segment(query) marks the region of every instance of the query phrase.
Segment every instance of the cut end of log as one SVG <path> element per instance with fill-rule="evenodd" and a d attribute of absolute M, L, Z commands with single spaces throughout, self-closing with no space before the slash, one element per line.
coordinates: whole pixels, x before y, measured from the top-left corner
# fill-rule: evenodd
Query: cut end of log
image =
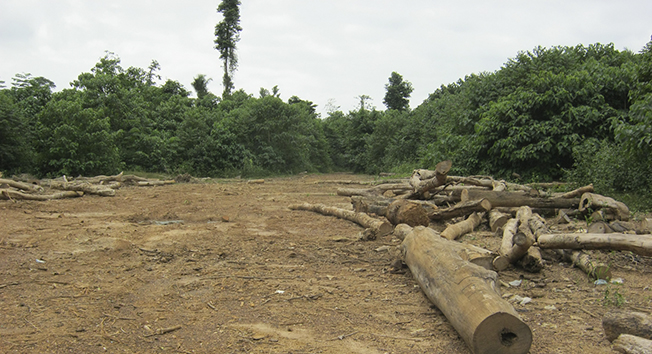
<path fill-rule="evenodd" d="M 532 334 L 530 329 L 520 318 L 508 313 L 500 312 L 487 317 L 477 328 L 473 337 L 475 343 L 469 343 L 475 354 L 525 354 L 529 352 L 532 342 Z"/>

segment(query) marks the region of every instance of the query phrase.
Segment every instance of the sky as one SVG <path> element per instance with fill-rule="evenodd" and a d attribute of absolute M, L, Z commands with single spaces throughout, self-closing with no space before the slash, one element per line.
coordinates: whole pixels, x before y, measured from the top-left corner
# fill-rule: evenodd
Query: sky
<path fill-rule="evenodd" d="M 652 1 L 648 0 L 447 0 L 241 0 L 241 38 L 237 45 L 239 65 L 233 79 L 236 87 L 257 97 L 261 87 L 271 90 L 277 84 L 283 101 L 295 96 L 314 102 L 322 116 L 335 107 L 345 112 L 359 108 L 359 95 L 370 95 L 372 105 L 384 111 L 385 86 L 392 72 L 397 72 L 414 85 L 410 105 L 413 109 L 438 88 L 471 74 L 496 71 L 521 51 L 530 51 L 539 46 L 548 47 L 614 43 L 615 49 L 639 52 L 652 37 Z M 179 81 L 189 92 L 194 77 L 201 73 L 212 79 L 208 90 L 220 96 L 223 68 L 218 53 L 214 48 L 214 27 L 223 17 L 215 10 L 221 1 L 195 0 L 0 0 L 0 79 L 9 87 L 16 73 L 29 73 L 47 78 L 54 82 L 59 90 L 69 87 L 80 73 L 89 72 L 108 50 L 119 57 L 123 68 L 134 67 L 147 68 L 153 60 L 159 61 L 161 79 Z"/>

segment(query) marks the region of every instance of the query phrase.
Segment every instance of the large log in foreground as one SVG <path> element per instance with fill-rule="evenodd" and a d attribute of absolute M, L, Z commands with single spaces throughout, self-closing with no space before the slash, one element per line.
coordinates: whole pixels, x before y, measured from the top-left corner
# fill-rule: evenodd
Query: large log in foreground
<path fill-rule="evenodd" d="M 512 306 L 499 295 L 496 285 L 497 274 L 462 259 L 453 249 L 457 242 L 444 239 L 431 229 L 423 227 L 417 227 L 406 236 L 401 246 L 404 261 L 428 298 L 441 310 L 470 348 L 474 354 L 504 354 L 528 353 L 532 342 L 532 334 L 530 329 L 520 318 Z"/>
<path fill-rule="evenodd" d="M 652 256 L 652 235 L 608 234 L 570 233 L 572 234 L 546 234 L 538 237 L 538 246 L 543 249 L 578 249 L 591 250 L 602 249 L 611 250 L 630 251 L 636 254 L 644 256 Z"/>
<path fill-rule="evenodd" d="M 379 237 L 387 235 L 393 231 L 393 227 L 390 223 L 381 221 L 381 220 L 373 218 L 364 213 L 360 213 L 344 209 L 333 207 L 329 207 L 322 204 L 316 204 L 304 203 L 300 204 L 290 205 L 289 208 L 293 210 L 303 210 L 315 212 L 325 215 L 333 216 L 354 222 L 362 226 L 371 230 L 374 237 Z"/>

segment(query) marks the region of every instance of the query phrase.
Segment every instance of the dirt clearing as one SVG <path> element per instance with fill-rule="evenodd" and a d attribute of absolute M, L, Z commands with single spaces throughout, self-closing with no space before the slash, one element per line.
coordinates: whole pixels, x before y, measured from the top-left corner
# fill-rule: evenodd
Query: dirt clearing
<path fill-rule="evenodd" d="M 431 305 L 409 273 L 390 273 L 395 254 L 391 249 L 401 242 L 391 235 L 372 241 L 358 241 L 362 228 L 350 222 L 305 211 L 290 211 L 289 204 L 308 202 L 351 209 L 350 198 L 335 195 L 338 185 L 315 182 L 342 179 L 342 175 L 310 176 L 268 179 L 258 185 L 241 182 L 172 185 L 157 187 L 123 187 L 115 197 L 86 196 L 82 198 L 46 201 L 0 201 L 0 352 L 13 353 L 422 353 L 471 353 L 443 315 Z M 505 284 L 522 278 L 521 286 L 500 289 L 507 299 L 530 298 L 532 302 L 513 305 L 533 332 L 532 353 L 613 353 L 601 327 L 602 315 L 616 306 L 650 312 L 652 289 L 649 279 L 651 259 L 626 252 L 594 252 L 590 253 L 597 259 L 611 265 L 613 277 L 622 279 L 622 284 L 594 285 L 580 269 L 550 259 L 541 273 L 531 274 L 512 268 L 498 274 Z M 501 241 L 485 228 L 464 236 L 461 240 L 496 251 Z M 346 179 L 372 180 L 367 176 L 345 175 Z"/>

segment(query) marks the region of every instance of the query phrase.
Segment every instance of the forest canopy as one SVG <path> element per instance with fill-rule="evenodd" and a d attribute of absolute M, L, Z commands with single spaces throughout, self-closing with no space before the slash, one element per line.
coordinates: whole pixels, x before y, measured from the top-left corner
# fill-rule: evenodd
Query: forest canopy
<path fill-rule="evenodd" d="M 410 110 L 411 83 L 393 71 L 386 87 L 386 111 L 369 108 L 361 98 L 360 108 L 345 113 L 335 108 L 322 118 L 313 102 L 296 96 L 281 101 L 278 87 L 261 89 L 258 97 L 240 90 L 225 91 L 221 97 L 207 91 L 208 78 L 200 73 L 192 84 L 198 98 L 175 80 L 160 82 L 156 60 L 148 68 L 122 67 L 119 57 L 109 52 L 87 72 L 81 73 L 69 88 L 56 92 L 54 83 L 46 78 L 17 73 L 10 87 L 0 88 L 0 170 L 7 175 L 25 173 L 42 176 L 110 174 L 125 170 L 222 177 L 338 171 L 349 171 L 374 174 L 382 171 L 407 173 L 416 168 L 432 168 L 439 160 L 452 159 L 455 173 L 471 175 L 488 174 L 503 178 L 533 181 L 564 180 L 580 183 L 594 183 L 599 192 L 634 193 L 652 190 L 652 41 L 638 53 L 616 50 L 611 43 L 546 48 L 542 47 L 518 53 L 495 72 L 474 73 L 433 91 L 425 101 Z"/>

